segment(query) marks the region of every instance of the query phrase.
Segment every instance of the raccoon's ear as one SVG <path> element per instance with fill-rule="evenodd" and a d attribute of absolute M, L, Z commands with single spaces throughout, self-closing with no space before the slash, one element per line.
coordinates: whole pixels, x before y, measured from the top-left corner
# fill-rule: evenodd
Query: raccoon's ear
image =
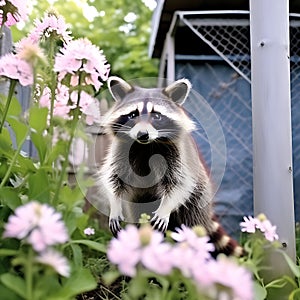
<path fill-rule="evenodd" d="M 116 101 L 121 101 L 128 93 L 133 91 L 133 87 L 125 81 L 122 79 L 116 76 L 112 76 L 108 78 L 107 83 L 109 90 L 112 96 L 115 100 Z"/>
<path fill-rule="evenodd" d="M 171 84 L 165 88 L 163 89 L 163 93 L 167 95 L 170 98 L 176 103 L 180 105 L 182 105 L 185 101 L 189 93 L 191 88 L 191 84 L 189 80 L 185 79 L 180 79 Z"/>

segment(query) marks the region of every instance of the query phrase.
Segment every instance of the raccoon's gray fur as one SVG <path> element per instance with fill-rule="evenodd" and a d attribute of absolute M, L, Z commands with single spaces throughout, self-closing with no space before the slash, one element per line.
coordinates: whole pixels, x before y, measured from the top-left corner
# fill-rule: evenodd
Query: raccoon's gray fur
<path fill-rule="evenodd" d="M 163 232 L 169 229 L 174 229 L 182 224 L 189 226 L 201 225 L 206 229 L 217 249 L 228 254 L 239 252 L 237 244 L 225 234 L 219 223 L 215 221 L 212 206 L 213 191 L 211 182 L 206 169 L 199 156 L 198 149 L 190 133 L 196 128 L 194 124 L 181 107 L 188 95 L 191 88 L 190 82 L 185 79 L 178 80 L 165 88 L 143 88 L 131 85 L 117 77 L 110 77 L 108 81 L 109 90 L 116 102 L 104 117 L 103 124 L 105 131 L 111 138 L 111 144 L 102 167 L 99 171 L 97 185 L 99 189 L 99 196 L 104 204 L 109 204 L 109 227 L 115 236 L 121 228 L 119 224 L 121 220 L 137 223 L 141 214 L 146 213 L 152 217 L 151 222 L 154 228 Z"/>

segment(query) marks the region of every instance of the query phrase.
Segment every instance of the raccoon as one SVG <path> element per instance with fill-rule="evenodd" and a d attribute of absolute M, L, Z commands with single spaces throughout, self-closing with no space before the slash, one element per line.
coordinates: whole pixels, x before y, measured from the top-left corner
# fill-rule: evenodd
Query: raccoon
<path fill-rule="evenodd" d="M 141 214 L 146 213 L 151 216 L 151 223 L 154 228 L 163 232 L 168 229 L 173 230 L 183 224 L 190 227 L 201 225 L 205 228 L 215 246 L 218 253 L 233 254 L 238 255 L 242 254 L 242 248 L 226 234 L 221 225 L 216 221 L 213 211 L 212 201 L 213 195 L 213 187 L 206 168 L 199 155 L 197 146 L 190 133 L 195 129 L 195 124 L 187 115 L 181 107 L 190 92 L 191 84 L 187 79 L 180 79 L 164 88 L 142 88 L 138 86 L 133 86 L 120 78 L 113 76 L 108 79 L 108 88 L 116 104 L 107 112 L 103 119 L 103 127 L 105 131 L 111 138 L 111 143 L 103 164 L 97 175 L 97 184 L 102 202 L 109 205 L 109 226 L 112 233 L 116 236 L 121 229 L 120 221 L 124 220 L 130 222 L 137 223 Z"/>

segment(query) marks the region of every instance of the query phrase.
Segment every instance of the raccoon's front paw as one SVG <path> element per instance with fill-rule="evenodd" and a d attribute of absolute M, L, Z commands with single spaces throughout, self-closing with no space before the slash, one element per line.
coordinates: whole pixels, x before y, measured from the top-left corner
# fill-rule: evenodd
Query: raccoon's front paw
<path fill-rule="evenodd" d="M 109 221 L 109 226 L 110 230 L 115 238 L 116 237 L 117 237 L 119 230 L 120 232 L 122 228 L 120 224 L 121 218 L 119 217 L 115 218 L 110 218 Z"/>
<path fill-rule="evenodd" d="M 153 228 L 154 229 L 159 231 L 163 233 L 167 230 L 168 225 L 169 221 L 169 216 L 164 217 L 160 217 L 156 212 L 151 220 L 151 224 Z"/>

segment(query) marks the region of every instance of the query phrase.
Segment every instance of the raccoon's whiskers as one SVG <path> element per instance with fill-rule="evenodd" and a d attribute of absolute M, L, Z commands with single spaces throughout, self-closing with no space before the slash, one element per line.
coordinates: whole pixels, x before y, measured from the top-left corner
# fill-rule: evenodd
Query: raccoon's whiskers
<path fill-rule="evenodd" d="M 112 123 L 111 126 L 113 127 L 122 128 L 131 129 L 131 127 L 127 125 L 118 123 Z"/>

